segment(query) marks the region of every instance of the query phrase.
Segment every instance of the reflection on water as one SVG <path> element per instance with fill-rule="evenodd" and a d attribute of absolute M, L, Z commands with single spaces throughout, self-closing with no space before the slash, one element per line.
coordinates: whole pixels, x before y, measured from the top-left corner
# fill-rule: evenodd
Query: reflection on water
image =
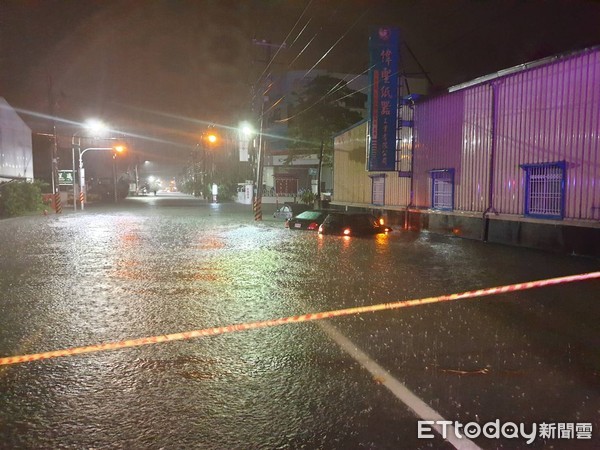
<path fill-rule="evenodd" d="M 425 234 L 398 232 L 366 238 L 319 236 L 315 233 L 290 232 L 273 223 L 258 224 L 227 212 L 227 204 L 217 208 L 164 212 L 157 198 L 155 208 L 148 211 L 70 215 L 51 222 L 30 222 L 27 228 L 0 222 L 0 287 L 4 293 L 0 305 L 0 354 L 25 353 L 289 316 L 304 313 L 436 295 L 589 270 L 595 262 Z M 0 369 L 0 447 L 27 448 L 357 448 L 399 447 L 414 435 L 414 417 L 387 394 L 383 388 L 328 340 L 315 324 L 297 324 L 188 341 L 53 360 Z M 470 419 L 476 414 L 540 411 L 542 403 L 526 385 L 546 385 L 555 405 L 569 405 L 568 417 L 589 417 L 599 395 L 578 381 L 585 342 L 572 342 L 572 335 L 560 335 L 552 322 L 572 322 L 572 329 L 584 330 L 591 297 L 589 285 L 515 295 L 526 303 L 491 301 L 437 305 L 335 320 L 335 325 L 437 407 Z M 555 360 L 539 349 L 540 339 L 527 325 L 532 322 L 552 344 L 556 360 L 569 351 L 572 373 L 566 376 Z M 548 418 L 559 408 L 547 406 Z M 560 392 L 560 385 L 569 386 L 569 394 Z M 567 297 L 569 306 L 557 307 Z"/>

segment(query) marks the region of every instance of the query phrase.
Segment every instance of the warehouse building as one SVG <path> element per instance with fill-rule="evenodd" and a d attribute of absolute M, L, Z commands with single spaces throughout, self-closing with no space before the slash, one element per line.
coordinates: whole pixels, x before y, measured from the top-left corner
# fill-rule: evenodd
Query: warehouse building
<path fill-rule="evenodd" d="M 334 140 L 334 191 L 332 203 L 344 207 L 376 210 L 404 228 L 423 229 L 487 241 L 563 251 L 568 253 L 600 255 L 600 46 L 572 53 L 548 58 L 501 71 L 449 89 L 447 93 L 431 98 L 404 96 L 398 109 L 396 141 L 396 171 L 367 172 L 369 122 L 362 122 L 336 136 Z"/>
<path fill-rule="evenodd" d="M 0 182 L 5 182 L 15 180 L 24 180 L 33 181 L 32 137 L 31 130 L 4 98 L 0 97 Z"/>

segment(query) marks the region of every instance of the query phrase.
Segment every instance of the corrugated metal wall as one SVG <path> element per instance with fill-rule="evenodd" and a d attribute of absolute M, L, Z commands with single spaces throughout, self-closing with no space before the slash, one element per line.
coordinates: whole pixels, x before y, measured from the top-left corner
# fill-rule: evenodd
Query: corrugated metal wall
<path fill-rule="evenodd" d="M 544 65 L 494 78 L 482 83 L 418 103 L 414 111 L 415 146 L 412 164 L 413 170 L 414 207 L 429 208 L 431 204 L 431 170 L 455 169 L 454 211 L 479 214 L 489 210 L 518 217 L 524 214 L 525 173 L 520 165 L 566 161 L 565 218 L 577 220 L 600 220 L 600 50 L 594 49 Z M 336 137 L 334 159 L 334 202 L 371 205 L 371 180 L 365 166 L 368 126 L 365 122 Z M 396 172 L 387 172 L 386 177 L 385 206 L 401 207 L 410 203 L 410 178 L 399 177 Z M 397 170 L 405 175 L 409 174 L 412 130 L 405 127 L 398 130 Z M 411 121 L 412 109 L 404 111 L 402 119 Z M 490 171 L 492 167 L 493 184 L 490 202 Z"/>
<path fill-rule="evenodd" d="M 566 202 L 565 219 L 600 219 L 600 52 L 595 50 L 532 69 L 497 78 L 485 84 L 471 87 L 417 104 L 415 116 L 416 144 L 414 158 L 415 206 L 426 208 L 430 206 L 430 170 L 455 168 L 455 211 L 482 212 L 490 207 L 502 214 L 522 215 L 524 210 L 524 172 L 519 165 L 529 163 L 545 163 L 565 160 L 567 165 Z M 489 176 L 492 148 L 494 174 L 492 205 L 488 200 Z"/>
<path fill-rule="evenodd" d="M 366 157 L 368 133 L 368 122 L 365 122 L 337 136 L 334 142 L 334 182 L 333 201 L 337 203 L 355 204 L 362 204 L 366 207 L 370 207 L 372 200 L 372 180 L 370 176 L 385 173 L 385 206 L 402 207 L 408 204 L 410 196 L 410 178 L 399 177 L 397 172 L 366 172 Z M 411 130 L 406 127 L 398 132 L 400 140 L 404 140 L 404 146 L 410 148 L 411 144 Z M 410 167 L 410 159 L 404 163 Z M 410 154 L 405 151 L 406 156 Z"/>
<path fill-rule="evenodd" d="M 385 189 L 385 206 L 398 207 L 404 207 L 408 205 L 410 201 L 410 178 L 399 177 L 397 173 L 393 172 L 388 172 L 386 176 Z"/>
<path fill-rule="evenodd" d="M 492 91 L 490 86 L 480 86 L 464 92 L 464 107 L 462 131 L 461 161 L 462 161 L 460 185 L 456 188 L 455 208 L 461 211 L 482 212 L 487 209 L 489 193 L 489 169 L 493 130 L 492 125 Z"/>
<path fill-rule="evenodd" d="M 465 113 L 465 93 L 461 91 L 456 93 L 432 99 L 416 106 L 415 117 L 415 132 L 416 142 L 414 154 L 414 174 L 415 206 L 425 208 L 431 206 L 430 170 L 455 169 L 455 196 L 460 197 L 462 193 L 462 167 L 463 123 Z M 455 208 L 460 208 L 455 200 Z"/>
<path fill-rule="evenodd" d="M 368 121 L 361 124 L 336 137 L 334 141 L 334 178 L 333 201 L 344 203 L 365 203 L 369 204 L 371 201 L 371 181 L 366 171 L 366 151 L 368 127 Z"/>
<path fill-rule="evenodd" d="M 494 186 L 494 207 L 501 213 L 524 214 L 524 171 L 520 168 L 520 164 L 566 161 L 565 218 L 576 219 L 600 219 L 600 164 L 600 51 L 584 54 L 498 80 L 498 122 L 496 166 L 496 176 Z"/>

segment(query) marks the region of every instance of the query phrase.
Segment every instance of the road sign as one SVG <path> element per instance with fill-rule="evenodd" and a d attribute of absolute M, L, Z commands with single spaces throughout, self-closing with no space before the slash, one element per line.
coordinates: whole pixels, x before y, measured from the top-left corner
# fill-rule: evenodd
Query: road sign
<path fill-rule="evenodd" d="M 73 171 L 71 170 L 59 170 L 58 173 L 59 181 L 59 185 L 73 185 Z"/>

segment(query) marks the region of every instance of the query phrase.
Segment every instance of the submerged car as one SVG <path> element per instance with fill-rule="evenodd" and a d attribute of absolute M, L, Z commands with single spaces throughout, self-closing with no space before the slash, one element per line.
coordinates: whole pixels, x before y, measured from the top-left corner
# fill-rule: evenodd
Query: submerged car
<path fill-rule="evenodd" d="M 319 227 L 323 222 L 327 216 L 331 211 L 325 210 L 307 210 L 297 215 L 286 221 L 285 227 L 294 230 L 312 230 L 317 231 Z"/>
<path fill-rule="evenodd" d="M 336 212 L 334 213 L 329 213 L 321 225 L 318 230 L 319 234 L 329 234 L 345 236 L 360 236 L 371 235 L 393 231 L 390 227 L 384 225 L 382 220 L 378 219 L 373 215 L 369 213 L 358 213 Z"/>

